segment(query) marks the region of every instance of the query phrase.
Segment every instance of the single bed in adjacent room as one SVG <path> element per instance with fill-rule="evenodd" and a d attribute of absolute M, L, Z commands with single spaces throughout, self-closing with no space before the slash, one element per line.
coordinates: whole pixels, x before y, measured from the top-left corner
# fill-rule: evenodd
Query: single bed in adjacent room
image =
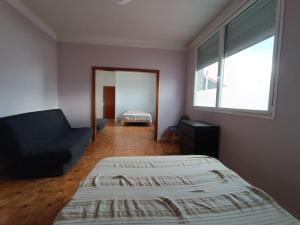
<path fill-rule="evenodd" d="M 82 183 L 76 193 L 58 215 L 54 223 L 56 225 L 85 224 L 83 225 L 108 224 L 173 224 L 236 225 L 253 224 L 257 225 L 270 224 L 275 225 L 300 224 L 297 220 L 275 202 L 271 197 L 261 190 L 249 184 L 234 172 L 215 159 L 207 156 L 195 156 L 164 156 L 142 157 L 116 157 L 108 158 L 101 160 Z"/>
<path fill-rule="evenodd" d="M 137 110 L 128 110 L 123 113 L 121 117 L 121 121 L 123 126 L 128 123 L 144 123 L 149 125 L 152 124 L 152 118 L 151 114 L 143 111 Z"/>

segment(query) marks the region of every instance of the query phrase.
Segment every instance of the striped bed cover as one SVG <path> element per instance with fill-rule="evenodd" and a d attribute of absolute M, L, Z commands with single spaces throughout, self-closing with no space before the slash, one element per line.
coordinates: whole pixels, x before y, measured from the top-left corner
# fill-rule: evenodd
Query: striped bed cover
<path fill-rule="evenodd" d="M 58 215 L 54 221 L 54 225 L 70 225 L 78 224 L 82 225 L 119 224 L 157 224 L 161 225 L 168 224 L 223 225 L 264 225 L 283 225 L 300 224 L 297 220 L 281 207 L 269 196 L 261 190 L 252 186 L 213 157 L 199 156 L 164 156 L 142 157 L 116 157 L 106 158 L 99 162 L 86 178 L 81 183 L 76 193 Z"/>
<path fill-rule="evenodd" d="M 122 114 L 121 119 L 123 123 L 141 123 L 152 123 L 152 118 L 151 114 L 143 111 L 138 111 L 130 110 L 132 111 L 127 111 Z"/>

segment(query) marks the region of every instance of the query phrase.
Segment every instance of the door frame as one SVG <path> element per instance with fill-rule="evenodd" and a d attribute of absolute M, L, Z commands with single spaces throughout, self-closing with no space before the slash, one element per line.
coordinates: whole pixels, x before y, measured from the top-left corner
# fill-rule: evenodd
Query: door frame
<path fill-rule="evenodd" d="M 156 96 L 155 117 L 155 130 L 154 137 L 155 141 L 159 141 L 157 140 L 158 134 L 158 121 L 159 101 L 159 81 L 160 71 L 156 69 L 146 69 L 132 68 L 114 67 L 110 67 L 92 66 L 92 83 L 91 104 L 91 119 L 92 117 L 91 124 L 93 134 L 92 136 L 92 140 L 95 141 L 96 137 L 96 72 L 97 70 L 108 71 L 116 71 L 133 72 L 137 72 L 152 73 L 156 75 Z"/>

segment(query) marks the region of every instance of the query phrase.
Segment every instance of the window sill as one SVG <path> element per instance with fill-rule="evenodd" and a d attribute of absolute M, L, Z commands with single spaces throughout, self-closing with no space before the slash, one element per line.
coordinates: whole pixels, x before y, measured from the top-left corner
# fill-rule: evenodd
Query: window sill
<path fill-rule="evenodd" d="M 192 109 L 195 110 L 210 112 L 225 114 L 231 115 L 235 115 L 242 116 L 259 118 L 264 119 L 269 119 L 273 120 L 275 119 L 275 115 L 274 110 L 270 111 L 266 111 L 250 110 L 235 109 L 223 108 L 206 107 L 198 106 L 192 106 Z"/>

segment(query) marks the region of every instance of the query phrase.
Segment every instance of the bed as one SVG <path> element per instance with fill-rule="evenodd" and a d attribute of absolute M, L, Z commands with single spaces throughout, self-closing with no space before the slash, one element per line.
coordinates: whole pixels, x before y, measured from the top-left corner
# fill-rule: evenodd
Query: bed
<path fill-rule="evenodd" d="M 121 117 L 121 121 L 123 126 L 127 123 L 144 123 L 151 124 L 152 122 L 152 118 L 151 114 L 143 111 L 137 110 L 128 110 L 123 113 Z"/>
<path fill-rule="evenodd" d="M 103 159 L 80 184 L 79 189 L 54 220 L 54 225 L 65 225 L 78 224 L 82 225 L 115 224 L 151 224 L 179 224 L 230 225 L 253 224 L 257 225 L 270 224 L 286 225 L 299 224 L 299 221 L 278 205 L 271 197 L 261 190 L 251 185 L 245 181 L 234 172 L 215 159 L 207 156 L 190 156 L 164 156 L 142 157 L 114 157 Z"/>

